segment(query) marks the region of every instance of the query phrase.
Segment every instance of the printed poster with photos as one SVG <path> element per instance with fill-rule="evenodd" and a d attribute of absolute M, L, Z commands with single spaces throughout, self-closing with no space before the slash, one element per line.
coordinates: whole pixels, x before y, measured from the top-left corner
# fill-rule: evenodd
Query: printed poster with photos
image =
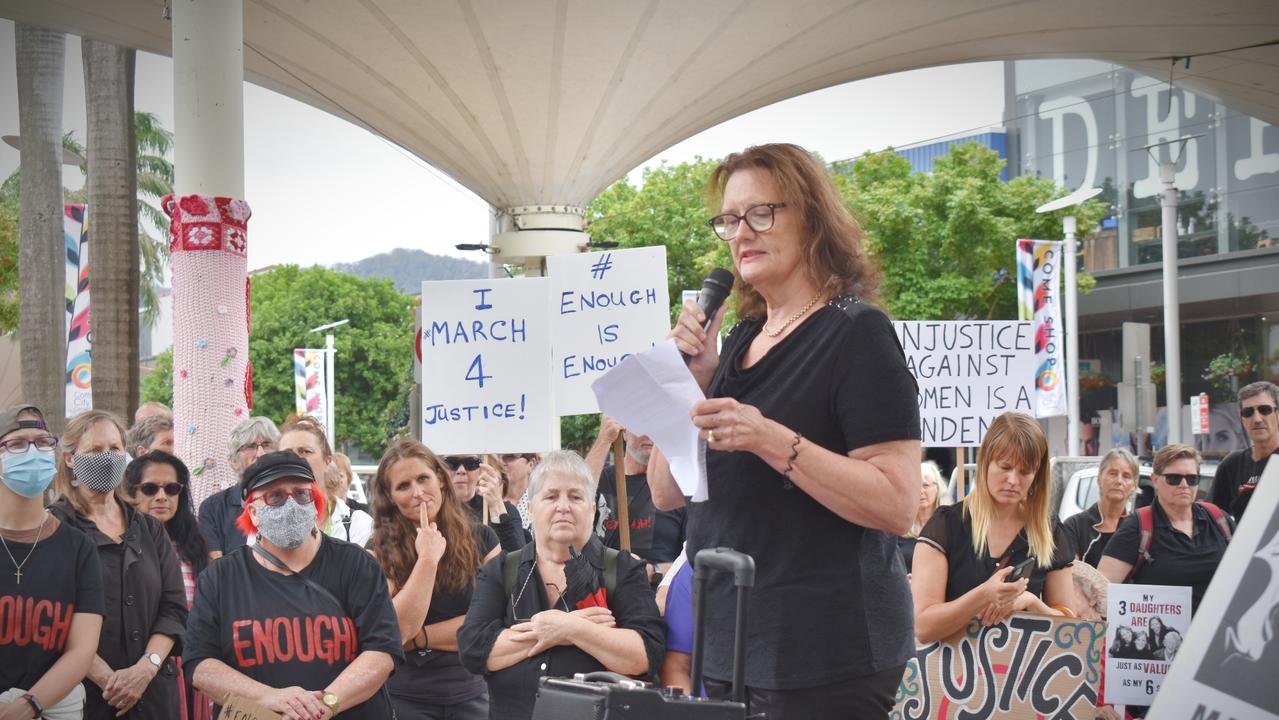
<path fill-rule="evenodd" d="M 1113 584 L 1108 591 L 1108 629 L 1106 645 L 1106 668 L 1104 694 L 1107 704 L 1139 705 L 1148 706 L 1153 702 L 1184 639 L 1191 623 L 1191 588 L 1182 586 Z"/>

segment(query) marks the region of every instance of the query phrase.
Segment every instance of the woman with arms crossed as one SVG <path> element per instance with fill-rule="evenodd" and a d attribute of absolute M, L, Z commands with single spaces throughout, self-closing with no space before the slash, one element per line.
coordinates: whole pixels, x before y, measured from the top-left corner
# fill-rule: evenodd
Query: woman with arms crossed
<path fill-rule="evenodd" d="M 686 549 L 691 560 L 700 549 L 725 545 L 753 556 L 757 565 L 756 584 L 749 598 L 749 646 L 745 675 L 752 711 L 765 711 L 771 720 L 888 717 L 905 664 L 915 651 L 906 572 L 897 551 L 897 536 L 908 533 L 920 500 L 920 429 L 915 385 L 888 317 L 875 306 L 879 275 L 862 250 L 860 231 L 820 162 L 795 145 L 764 145 L 731 155 L 711 174 L 710 192 L 720 199 L 721 214 L 709 221 L 717 236 L 729 244 L 736 278 L 734 296 L 741 321 L 725 339 L 722 360 L 715 344 L 724 311 L 709 320 L 695 303 L 687 302 L 670 336 L 690 359 L 689 368 L 710 399 L 695 404 L 692 417 L 707 442 L 708 501 L 690 505 Z M 727 574 L 709 579 L 705 686 L 710 696 L 726 696 L 731 672 L 735 591 Z M 656 507 L 667 511 L 685 503 L 659 448 L 651 453 L 648 476 Z"/>

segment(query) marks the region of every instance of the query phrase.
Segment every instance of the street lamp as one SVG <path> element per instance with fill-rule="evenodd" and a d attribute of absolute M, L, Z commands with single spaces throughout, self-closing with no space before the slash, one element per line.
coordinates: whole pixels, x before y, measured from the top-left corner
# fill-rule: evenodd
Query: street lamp
<path fill-rule="evenodd" d="M 325 393 L 326 401 L 325 416 L 326 434 L 331 446 L 335 446 L 335 419 L 334 414 L 335 410 L 334 395 L 335 378 L 334 374 L 335 356 L 334 335 L 330 332 L 325 335 L 326 346 L 325 351 Z M 349 323 L 349 319 L 343 319 L 338 321 L 326 324 L 310 329 L 309 333 L 325 331 Z"/>
<path fill-rule="evenodd" d="M 1062 219 L 1064 246 L 1062 261 L 1064 269 L 1065 330 L 1068 427 L 1067 432 L 1067 456 L 1079 456 L 1079 433 L 1080 413 L 1079 402 L 1077 281 L 1076 216 L 1067 214 Z M 1066 196 L 1045 204 L 1036 209 L 1037 213 L 1047 213 L 1078 206 L 1101 193 L 1103 188 L 1092 187 L 1080 189 Z"/>

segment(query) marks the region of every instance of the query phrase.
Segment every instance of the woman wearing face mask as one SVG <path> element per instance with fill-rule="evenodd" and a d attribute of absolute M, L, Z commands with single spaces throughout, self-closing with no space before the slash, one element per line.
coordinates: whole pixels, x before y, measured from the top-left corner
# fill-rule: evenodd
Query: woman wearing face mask
<path fill-rule="evenodd" d="M 280 451 L 263 456 L 244 471 L 240 487 L 245 508 L 238 522 L 244 534 L 257 533 L 258 542 L 215 561 L 200 578 L 182 658 L 197 688 L 220 703 L 232 696 L 245 697 L 290 720 L 324 720 L 340 713 L 343 720 L 385 720 L 393 714 L 383 687 L 396 659 L 402 659 L 399 628 L 378 562 L 357 546 L 328 537 L 316 529 L 323 520 L 324 497 L 308 464 L 292 452 Z"/>
<path fill-rule="evenodd" d="M 406 658 L 387 684 L 398 720 L 486 720 L 490 714 L 485 681 L 462 667 L 457 652 L 457 632 L 468 609 L 480 564 L 498 554 L 498 538 L 492 529 L 475 522 L 455 498 L 450 476 L 436 455 L 423 445 L 411 439 L 398 439 L 383 455 L 372 483 L 372 498 L 377 527 L 369 548 L 383 568 L 396 610 Z"/>
<path fill-rule="evenodd" d="M 85 684 L 87 699 L 85 719 L 106 720 L 120 716 L 137 719 L 169 720 L 179 716 L 179 695 L 175 665 L 167 660 L 184 634 L 187 609 L 178 559 L 160 521 L 139 512 L 127 503 L 121 485 L 129 458 L 124 449 L 124 430 L 119 420 L 107 412 L 94 410 L 80 414 L 67 423 L 62 440 L 55 486 L 61 496 L 49 509 L 59 519 L 84 532 L 96 546 L 102 570 L 105 612 L 100 641 Z"/>
<path fill-rule="evenodd" d="M 52 720 L 78 720 L 83 716 L 84 690 L 80 683 L 87 673 L 97 647 L 103 612 L 102 574 L 95 547 L 84 534 L 47 513 L 41 498 L 56 474 L 55 455 L 58 440 L 45 428 L 41 412 L 34 406 L 18 405 L 0 412 L 0 543 L 5 551 L 0 558 L 0 603 L 27 610 L 0 618 L 0 684 L 0 720 L 11 720 L 43 717 Z M 20 627 L 49 636 L 51 642 L 41 643 L 20 639 Z M 34 609 L 39 605 L 52 606 L 52 612 L 42 613 Z M 41 571 L 56 567 L 56 572 Z"/>
<path fill-rule="evenodd" d="M 164 525 L 180 564 L 188 610 L 193 602 L 197 578 L 209 563 L 209 551 L 193 514 L 189 488 L 189 471 L 179 458 L 161 450 L 154 450 L 136 459 L 125 470 L 125 485 L 137 510 L 158 520 Z M 189 688 L 190 678 L 180 673 L 179 679 L 187 709 L 187 720 L 208 720 L 211 716 L 211 703 L 200 693 Z"/>

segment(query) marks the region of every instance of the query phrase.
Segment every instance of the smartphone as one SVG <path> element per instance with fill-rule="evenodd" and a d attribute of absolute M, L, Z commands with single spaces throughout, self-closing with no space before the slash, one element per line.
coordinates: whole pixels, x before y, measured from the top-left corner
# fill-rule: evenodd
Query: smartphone
<path fill-rule="evenodd" d="M 1016 582 L 1024 578 L 1029 577 L 1034 567 L 1036 562 L 1034 557 L 1030 557 L 1015 565 L 1012 571 L 1005 577 L 1005 582 Z"/>

